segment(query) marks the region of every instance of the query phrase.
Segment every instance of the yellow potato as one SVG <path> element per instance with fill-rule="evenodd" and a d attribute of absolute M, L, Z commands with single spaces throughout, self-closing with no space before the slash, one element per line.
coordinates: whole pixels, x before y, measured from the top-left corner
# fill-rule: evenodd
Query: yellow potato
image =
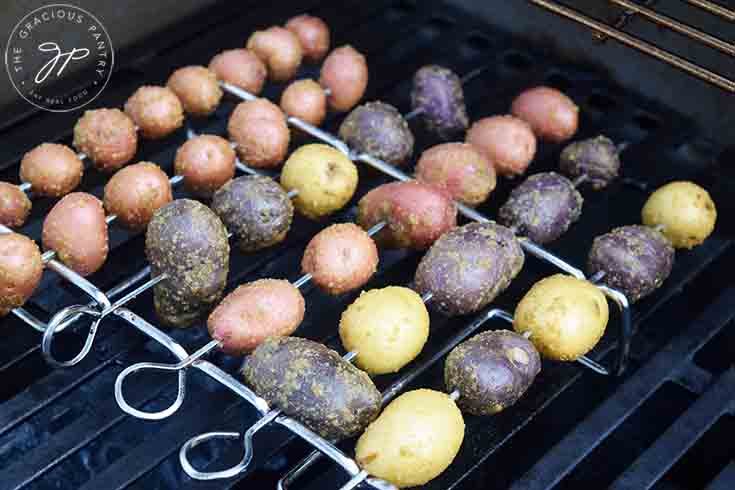
<path fill-rule="evenodd" d="M 356 166 L 341 152 L 326 144 L 308 144 L 297 149 L 287 160 L 282 170 L 281 179 L 281 184 L 287 191 L 297 190 L 298 194 L 294 200 L 295 207 L 304 215 L 313 219 L 318 219 L 328 215 L 340 209 L 352 198 L 358 183 L 358 174 Z"/>
<path fill-rule="evenodd" d="M 673 246 L 677 248 L 691 248 L 700 244 L 713 232 L 717 215 L 715 205 L 707 191 L 694 183 L 685 181 L 680 181 L 666 184 L 655 191 L 647 200 L 642 210 L 642 221 L 647 226 L 661 226 L 661 232 L 671 241 Z"/>
<path fill-rule="evenodd" d="M 365 292 L 344 311 L 341 318 L 339 332 L 345 349 L 358 352 L 355 361 L 356 365 L 370 374 L 382 374 L 396 372 L 416 357 L 421 351 L 428 338 L 429 330 L 429 314 L 420 296 L 412 290 L 404 287 L 391 286 Z"/>
<path fill-rule="evenodd" d="M 530 333 L 530 340 L 544 357 L 565 361 L 574 360 L 590 351 L 597 343 L 604 333 L 609 317 L 608 305 L 604 294 L 596 287 L 587 281 L 561 274 L 556 274 L 537 282 L 525 295 L 516 308 L 513 325 L 516 332 L 523 334 Z"/>
<path fill-rule="evenodd" d="M 460 449 L 464 436 L 464 423 L 462 415 L 455 403 L 447 394 L 432 390 L 420 389 L 403 394 L 388 405 L 377 419 L 371 423 L 357 442 L 356 451 L 356 460 L 359 466 L 375 477 L 384 479 L 400 487 L 411 487 L 424 484 L 441 474 L 452 462 Z"/>

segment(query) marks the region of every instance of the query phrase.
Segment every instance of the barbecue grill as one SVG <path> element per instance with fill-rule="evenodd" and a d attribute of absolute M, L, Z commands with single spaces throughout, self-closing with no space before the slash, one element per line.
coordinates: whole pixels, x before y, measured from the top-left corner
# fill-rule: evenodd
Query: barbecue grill
<path fill-rule="evenodd" d="M 602 133 L 627 144 L 623 157 L 623 178 L 601 192 L 586 192 L 582 219 L 547 249 L 574 267 L 582 268 L 592 238 L 620 225 L 638 222 L 642 205 L 651 190 L 672 179 L 696 180 L 712 193 L 721 215 L 717 229 L 700 248 L 678 253 L 672 274 L 659 290 L 631 308 L 634 330 L 628 369 L 619 376 L 601 376 L 577 364 L 544 363 L 542 373 L 519 403 L 493 417 L 466 417 L 466 437 L 458 458 L 427 488 L 574 488 L 583 486 L 626 488 L 735 488 L 735 445 L 729 436 L 735 428 L 735 333 L 735 292 L 728 274 L 735 262 L 729 191 L 735 190 L 734 153 L 733 90 L 732 46 L 727 44 L 735 16 L 731 7 L 701 1 L 632 3 L 627 1 L 562 3 L 542 0 L 502 5 L 472 5 L 468 2 L 415 2 L 397 1 L 324 3 L 312 1 L 277 6 L 216 4 L 118 55 L 120 67 L 95 106 L 118 106 L 141 83 L 162 83 L 177 66 L 207 62 L 218 50 L 242 45 L 250 32 L 305 11 L 324 18 L 332 29 L 334 46 L 349 42 L 367 55 L 371 75 L 365 100 L 382 99 L 409 113 L 410 77 L 424 63 L 442 64 L 465 76 L 465 95 L 471 120 L 506 111 L 510 101 L 521 89 L 542 83 L 562 89 L 582 107 L 579 138 Z M 173 362 L 172 356 L 150 328 L 158 324 L 149 293 L 142 293 L 125 305 L 126 311 L 105 318 L 88 355 L 71 367 L 54 369 L 42 357 L 39 333 L 15 315 L 1 320 L 9 337 L 0 349 L 0 465 L 4 488 L 237 488 L 275 486 L 279 480 L 293 488 L 339 488 L 356 475 L 323 458 L 303 472 L 297 466 L 314 448 L 275 423 L 267 425 L 253 437 L 253 462 L 229 478 L 204 481 L 189 478 L 179 462 L 182 445 L 192 466 L 201 471 L 221 470 L 239 463 L 244 448 L 240 437 L 220 438 L 193 447 L 197 434 L 215 431 L 243 433 L 260 419 L 259 411 L 214 378 L 222 378 L 236 391 L 237 385 L 215 369 L 236 377 L 241 360 L 215 351 L 207 357 L 208 367 L 187 370 L 186 398 L 172 416 L 157 422 L 142 421 L 121 411 L 113 395 L 116 377 L 127 367 L 143 361 Z M 420 357 L 401 372 L 375 380 L 388 397 L 414 387 L 443 388 L 442 358 L 470 328 L 504 328 L 504 316 L 491 309 L 481 315 L 448 319 L 432 312 L 432 336 Z M 326 224 L 297 218 L 285 243 L 254 255 L 232 254 L 229 287 L 260 277 L 296 278 L 305 242 Z M 148 279 L 142 237 L 111 226 L 109 262 L 89 280 L 115 301 Z M 18 156 L 42 140 L 68 140 L 74 117 L 30 113 L 27 107 L 2 128 L 9 145 L 2 152 L 0 180 L 17 181 Z M 335 335 L 340 313 L 355 295 L 332 297 L 306 285 L 307 314 L 297 334 L 339 347 Z M 148 412 L 162 411 L 174 403 L 181 388 L 172 374 L 148 374 L 130 379 L 124 395 L 135 406 Z M 65 307 L 90 301 L 81 289 L 55 274 L 48 274 L 26 307 L 28 314 L 46 320 Z M 382 251 L 380 269 L 368 287 L 410 283 L 420 255 L 407 251 Z M 528 256 L 523 272 L 491 307 L 510 311 L 533 282 L 557 270 L 553 263 Z M 614 366 L 628 337 L 613 324 L 625 325 L 624 315 L 613 318 L 607 334 L 590 355 L 590 365 Z M 186 130 L 160 141 L 143 141 L 138 158 L 155 161 L 171 173 L 174 152 L 187 137 Z M 190 132 L 224 134 L 227 118 L 240 100 L 236 93 L 225 99 L 212 118 L 187 121 Z M 89 322 L 82 321 L 56 337 L 53 353 L 66 360 L 81 350 Z M 165 331 L 190 354 L 208 342 L 205 328 Z M 375 160 L 365 156 L 355 200 L 375 186 L 399 176 L 368 170 Z M 543 144 L 530 172 L 556 169 L 560 146 Z M 21 232 L 38 239 L 42 221 L 53 201 L 34 200 L 33 216 Z M 505 179 L 479 213 L 492 218 L 515 183 Z M 84 176 L 83 188 L 100 196 L 106 177 L 91 172 Z M 413 122 L 417 153 L 438 141 Z M 551 26 L 554 43 L 542 43 L 530 26 Z M 330 222 L 355 221 L 354 205 L 333 217 Z M 262 96 L 276 101 L 283 86 L 269 83 Z M 321 128 L 334 135 L 342 117 L 332 115 Z M 298 78 L 318 76 L 318 66 L 303 66 Z M 349 457 L 355 441 L 345 441 L 337 446 Z M 693 32 L 687 13 L 707 26 Z M 670 30 L 650 32 L 652 22 L 678 32 L 672 40 Z"/>

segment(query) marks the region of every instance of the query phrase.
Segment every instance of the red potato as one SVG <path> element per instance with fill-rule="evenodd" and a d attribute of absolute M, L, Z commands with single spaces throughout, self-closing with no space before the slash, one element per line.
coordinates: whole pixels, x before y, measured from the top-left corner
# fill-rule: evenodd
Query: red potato
<path fill-rule="evenodd" d="M 386 221 L 388 225 L 375 236 L 376 242 L 387 247 L 399 248 L 408 247 L 419 250 L 427 249 L 442 234 L 456 226 L 457 209 L 449 194 L 445 191 L 417 181 L 393 182 L 379 186 L 367 193 L 358 204 L 358 222 L 365 230 L 382 221 Z"/>
<path fill-rule="evenodd" d="M 235 173 L 236 159 L 235 152 L 228 141 L 217 135 L 200 135 L 190 139 L 180 147 L 177 151 L 174 163 L 175 173 L 184 177 L 184 185 L 187 190 L 200 197 L 205 198 L 211 197 L 213 193 L 233 178 Z"/>
<path fill-rule="evenodd" d="M 58 258 L 67 266 L 83 276 L 87 276 L 97 271 L 105 262 L 108 252 L 108 229 L 102 202 L 94 196 L 86 193 L 77 192 L 69 194 L 63 198 L 51 209 L 43 223 L 42 240 L 44 249 L 56 251 Z"/>
<path fill-rule="evenodd" d="M 252 34 L 247 42 L 246 48 L 254 52 L 267 66 L 269 78 L 276 82 L 283 82 L 293 77 L 297 72 L 302 60 L 302 50 L 298 37 L 288 29 L 276 25 L 263 31 L 257 31 Z"/>
<path fill-rule="evenodd" d="M 351 110 L 360 100 L 364 95 L 368 82 L 368 66 L 364 56 L 350 45 L 346 45 L 333 50 L 325 60 L 322 66 L 320 74 L 320 84 L 331 91 L 328 100 L 330 108 L 339 112 L 345 112 Z"/>
<path fill-rule="evenodd" d="M 10 227 L 19 227 L 24 224 L 32 208 L 32 203 L 25 193 L 16 185 L 11 184 L 4 182 L 0 182 L 0 224 Z"/>
<path fill-rule="evenodd" d="M 25 154 L 21 162 L 20 171 L 21 181 L 30 183 L 35 194 L 52 197 L 60 197 L 74 190 L 80 183 L 84 169 L 83 163 L 74 151 L 64 145 L 48 143 L 43 143 Z"/>
<path fill-rule="evenodd" d="M 138 231 L 145 229 L 155 213 L 159 208 L 173 200 L 171 185 L 167 176 L 156 164 L 149 162 L 141 162 L 122 169 L 115 174 L 106 184 L 104 194 L 104 205 L 108 212 L 117 216 L 121 223 L 131 230 Z"/>
<path fill-rule="evenodd" d="M 289 85 L 283 93 L 281 97 L 280 105 L 282 110 L 287 114 L 298 118 L 315 126 L 320 126 L 326 116 L 327 108 L 327 98 L 322 87 L 310 78 L 296 81 Z"/>
<path fill-rule="evenodd" d="M 15 233 L 0 234 L 0 317 L 15 308 L 22 306 L 33 293 L 41 279 L 43 271 L 43 264 L 41 254 L 35 242 L 23 235 Z"/>
<path fill-rule="evenodd" d="M 144 137 L 154 139 L 159 139 L 167 136 L 183 125 L 184 111 L 182 103 L 173 91 L 167 87 L 153 86 L 142 86 L 135 91 L 125 104 L 125 112 L 132 118 Z"/>
<path fill-rule="evenodd" d="M 255 100 L 242 102 L 234 110 L 228 122 L 228 132 L 231 140 L 237 145 L 236 150 L 241 159 L 248 165 L 258 168 L 264 168 L 275 167 L 284 161 L 290 141 L 290 132 L 286 122 L 286 117 L 278 107 L 266 99 L 257 99 Z"/>
<path fill-rule="evenodd" d="M 134 156 L 137 150 L 137 134 L 135 124 L 130 117 L 118 109 L 99 109 L 85 111 L 84 115 L 78 120 L 74 128 L 74 137 L 73 144 L 76 149 L 90 157 L 97 169 L 106 172 L 114 172 L 129 162 Z"/>
<path fill-rule="evenodd" d="M 513 115 L 528 122 L 536 135 L 541 139 L 557 143 L 563 142 L 573 137 L 577 130 L 579 121 L 579 108 L 570 98 L 558 90 L 550 87 L 540 86 L 523 91 L 512 103 L 511 111 Z"/>
<path fill-rule="evenodd" d="M 477 148 L 485 154 L 489 162 L 494 168 L 497 174 L 510 177 L 523 174 L 535 156 L 537 145 L 536 138 L 530 125 L 521 119 L 506 115 L 489 117 L 478 120 L 471 126 L 466 135 L 465 141 Z"/>
<path fill-rule="evenodd" d="M 285 25 L 286 29 L 294 33 L 297 37 L 301 45 L 304 58 L 312 62 L 319 62 L 326 54 L 329 48 L 330 42 L 330 33 L 329 28 L 323 20 L 317 17 L 306 14 L 302 14 L 291 18 Z"/>
<path fill-rule="evenodd" d="M 229 354 L 244 354 L 253 350 L 267 338 L 288 336 L 297 328 L 303 319 L 305 310 L 305 301 L 299 289 L 286 280 L 262 279 L 238 287 L 224 299 L 210 315 L 207 324 L 211 337 L 222 342 L 222 349 Z"/>
<path fill-rule="evenodd" d="M 218 79 L 256 95 L 261 92 L 267 76 L 267 69 L 265 64 L 252 52 L 246 49 L 231 49 L 222 52 L 213 57 L 209 64 L 209 69 L 213 71 Z"/>
<path fill-rule="evenodd" d="M 188 66 L 177 69 L 169 78 L 166 85 L 176 94 L 187 113 L 197 116 L 205 116 L 214 112 L 221 101 L 223 94 L 214 71 L 202 66 Z"/>

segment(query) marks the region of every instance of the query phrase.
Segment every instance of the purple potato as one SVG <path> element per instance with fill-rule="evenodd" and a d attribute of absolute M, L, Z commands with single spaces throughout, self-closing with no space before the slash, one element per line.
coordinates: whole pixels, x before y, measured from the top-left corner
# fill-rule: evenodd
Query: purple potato
<path fill-rule="evenodd" d="M 672 269 L 674 257 L 674 248 L 665 236 L 656 229 L 641 225 L 631 225 L 617 228 L 594 239 L 588 258 L 587 271 L 591 275 L 601 271 L 606 273 L 601 282 L 624 293 L 632 304 L 657 289 L 669 275 Z"/>
<path fill-rule="evenodd" d="M 447 392 L 459 390 L 458 406 L 464 411 L 481 416 L 495 414 L 516 403 L 531 385 L 541 369 L 540 355 L 532 343 L 522 335 L 506 330 L 483 332 L 456 346 L 446 359 L 444 374 Z"/>
<path fill-rule="evenodd" d="M 339 135 L 352 149 L 369 154 L 394 165 L 401 165 L 409 159 L 413 152 L 414 138 L 405 120 L 396 108 L 383 102 L 369 102 L 354 109 L 345 119 L 339 128 Z"/>
<path fill-rule="evenodd" d="M 515 228 L 520 235 L 526 236 L 536 243 L 543 244 L 556 240 L 579 218 L 582 209 L 583 199 L 570 180 L 554 171 L 532 175 L 512 191 L 507 201 L 500 209 L 498 217 L 500 222 L 509 227 Z"/>
<path fill-rule="evenodd" d="M 601 135 L 596 137 L 569 144 L 562 152 L 560 158 L 560 170 L 572 179 L 585 176 L 587 182 L 596 190 L 604 188 L 613 180 L 618 177 L 620 168 L 619 149 L 609 138 Z"/>
<path fill-rule="evenodd" d="M 431 292 L 433 296 L 431 302 L 441 311 L 450 316 L 467 314 L 478 311 L 494 300 L 496 296 L 505 290 L 522 268 L 524 261 L 524 255 L 519 243 L 512 231 L 502 226 L 489 223 L 471 223 L 454 229 L 444 234 L 434 243 L 420 262 L 415 275 L 416 290 L 422 295 Z"/>
<path fill-rule="evenodd" d="M 465 104 L 461 80 L 453 71 L 438 65 L 428 65 L 419 69 L 414 76 L 411 97 L 412 109 L 421 111 L 421 116 L 428 130 L 438 135 L 441 139 L 448 140 L 453 136 L 466 130 L 468 126 L 468 117 Z"/>

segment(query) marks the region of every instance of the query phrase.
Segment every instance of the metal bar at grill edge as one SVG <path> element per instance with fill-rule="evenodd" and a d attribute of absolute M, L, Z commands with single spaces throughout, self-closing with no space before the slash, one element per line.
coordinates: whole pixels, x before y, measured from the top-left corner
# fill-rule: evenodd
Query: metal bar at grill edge
<path fill-rule="evenodd" d="M 735 94 L 735 82 L 719 74 L 694 63 L 648 42 L 626 33 L 568 7 L 559 4 L 551 0 L 526 0 L 559 16 L 576 22 L 584 26 L 609 37 L 625 45 L 673 66 L 724 90 Z"/>
<path fill-rule="evenodd" d="M 729 9 L 725 7 L 707 0 L 683 0 L 688 3 L 711 13 L 731 22 L 735 22 L 735 11 Z"/>

